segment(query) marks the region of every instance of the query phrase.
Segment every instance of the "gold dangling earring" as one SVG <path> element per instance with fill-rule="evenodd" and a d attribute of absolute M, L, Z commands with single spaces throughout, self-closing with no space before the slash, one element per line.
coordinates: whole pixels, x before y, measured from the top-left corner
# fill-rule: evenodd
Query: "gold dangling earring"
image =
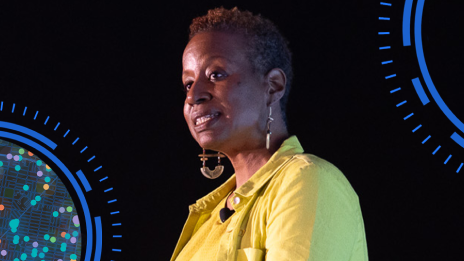
<path fill-rule="evenodd" d="M 270 106 L 269 108 L 269 115 L 267 121 L 267 127 L 266 144 L 266 149 L 268 149 L 269 151 L 270 145 L 270 140 L 272 132 L 270 130 L 270 126 L 274 119 L 271 117 L 272 113 L 272 110 Z"/>
<path fill-rule="evenodd" d="M 223 172 L 224 168 L 224 166 L 220 164 L 220 158 L 224 158 L 225 156 L 226 155 L 219 153 L 221 152 L 217 152 L 217 154 L 207 154 L 206 155 L 205 150 L 203 147 L 203 154 L 199 154 L 200 160 L 203 161 L 203 165 L 201 169 L 201 173 L 206 177 L 210 179 L 215 179 L 219 177 Z M 218 164 L 213 171 L 206 166 L 206 160 L 208 160 L 207 156 L 208 157 L 217 157 L 218 159 Z"/>

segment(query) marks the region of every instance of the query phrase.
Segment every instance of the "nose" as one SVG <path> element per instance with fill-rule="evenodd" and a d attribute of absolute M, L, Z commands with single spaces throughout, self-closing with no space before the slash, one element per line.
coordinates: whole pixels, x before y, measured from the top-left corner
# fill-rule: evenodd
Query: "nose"
<path fill-rule="evenodd" d="M 203 83 L 199 81 L 195 81 L 191 86 L 190 89 L 187 93 L 186 102 L 190 105 L 199 104 L 209 100 L 211 100 L 212 96 L 206 83 Z"/>

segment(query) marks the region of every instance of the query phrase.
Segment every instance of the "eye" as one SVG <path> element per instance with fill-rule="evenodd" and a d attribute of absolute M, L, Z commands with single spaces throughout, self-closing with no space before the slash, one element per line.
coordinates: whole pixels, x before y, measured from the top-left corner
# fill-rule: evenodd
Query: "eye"
<path fill-rule="evenodd" d="M 209 76 L 209 80 L 217 80 L 221 78 L 223 78 L 227 75 L 224 73 L 216 72 L 212 72 Z"/>
<path fill-rule="evenodd" d="M 186 82 L 184 85 L 184 92 L 188 92 L 190 89 L 193 82 Z"/>

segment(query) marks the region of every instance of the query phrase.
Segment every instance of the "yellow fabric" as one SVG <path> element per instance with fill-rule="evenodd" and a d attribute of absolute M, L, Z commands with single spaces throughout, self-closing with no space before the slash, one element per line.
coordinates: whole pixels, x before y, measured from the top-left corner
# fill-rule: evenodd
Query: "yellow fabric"
<path fill-rule="evenodd" d="M 201 257 L 202 261 L 243 261 L 247 260 L 288 261 L 308 260 L 315 261 L 367 261 L 367 247 L 363 221 L 358 198 L 350 184 L 341 172 L 329 162 L 310 154 L 302 154 L 303 150 L 295 135 L 288 138 L 266 164 L 261 168 L 245 183 L 235 191 L 235 196 L 231 201 L 236 213 L 229 218 L 229 223 L 223 234 L 205 240 L 217 243 L 215 257 Z M 176 259 L 183 248 L 188 248 L 197 241 L 206 239 L 195 236 L 202 231 L 202 227 L 209 228 L 208 222 L 215 209 L 235 186 L 235 174 L 228 181 L 189 207 L 190 212 L 171 260 L 181 261 Z M 235 197 L 239 198 L 238 203 L 234 204 Z"/>
<path fill-rule="evenodd" d="M 225 205 L 226 196 L 217 206 L 211 213 L 211 216 L 209 216 L 207 221 L 198 229 L 192 237 L 187 245 L 183 249 L 180 254 L 175 261 L 195 261 L 216 260 L 219 247 L 218 241 L 219 241 L 221 237 L 225 235 L 226 229 L 230 222 L 231 218 L 227 219 L 223 224 L 221 220 L 220 221 L 219 212 Z"/>

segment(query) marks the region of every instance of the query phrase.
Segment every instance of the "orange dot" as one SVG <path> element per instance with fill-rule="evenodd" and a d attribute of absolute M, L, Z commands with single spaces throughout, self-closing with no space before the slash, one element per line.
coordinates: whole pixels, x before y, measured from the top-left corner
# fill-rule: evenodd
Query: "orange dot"
<path fill-rule="evenodd" d="M 1 244 L 1 239 L 0 242 Z"/>
<path fill-rule="evenodd" d="M 4 205 L 0 204 L 0 211 L 4 210 Z"/>
<path fill-rule="evenodd" d="M 44 190 L 48 190 L 49 189 L 49 185 L 48 184 L 44 184 L 44 187 L 43 185 Z"/>
<path fill-rule="evenodd" d="M 61 235 L 63 238 L 66 236 L 66 232 L 62 232 Z"/>
<path fill-rule="evenodd" d="M 29 151 L 28 154 L 29 156 L 33 156 L 34 154 L 33 153 Z"/>
<path fill-rule="evenodd" d="M 46 169 L 50 169 L 51 168 L 47 165 L 46 164 Z"/>

